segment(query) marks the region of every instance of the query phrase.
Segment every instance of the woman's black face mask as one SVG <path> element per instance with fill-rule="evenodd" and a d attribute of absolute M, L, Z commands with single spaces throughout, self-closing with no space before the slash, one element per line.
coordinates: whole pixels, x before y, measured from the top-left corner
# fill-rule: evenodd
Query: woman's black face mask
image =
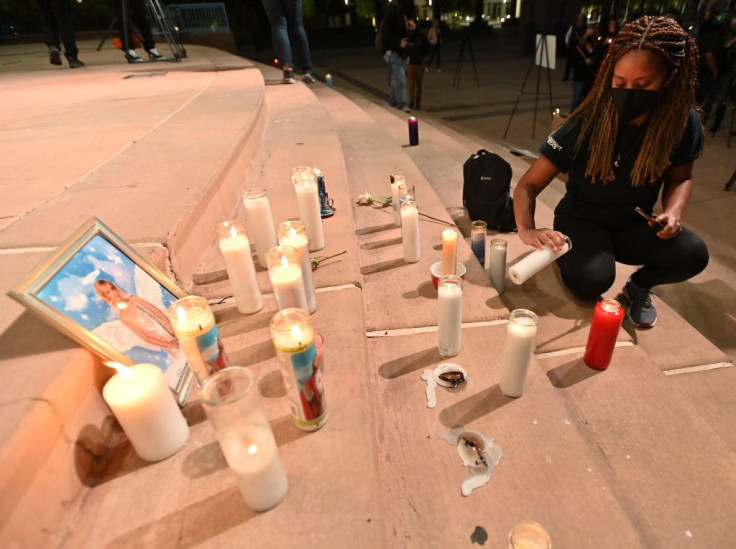
<path fill-rule="evenodd" d="M 621 120 L 625 125 L 644 114 L 651 112 L 656 107 L 660 94 L 660 90 L 655 90 L 624 88 L 611 88 L 610 91 L 614 105 L 619 114 Z"/>

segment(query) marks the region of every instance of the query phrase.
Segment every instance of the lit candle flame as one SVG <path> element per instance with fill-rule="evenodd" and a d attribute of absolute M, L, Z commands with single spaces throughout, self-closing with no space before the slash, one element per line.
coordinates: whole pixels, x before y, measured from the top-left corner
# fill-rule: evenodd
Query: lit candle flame
<path fill-rule="evenodd" d="M 132 380 L 135 376 L 132 369 L 120 363 L 116 362 L 105 362 L 104 364 L 109 367 L 113 368 L 118 371 L 118 373 L 128 380 Z"/>
<path fill-rule="evenodd" d="M 185 321 L 187 318 L 187 314 L 186 310 L 182 307 L 178 306 L 176 310 L 177 317 L 179 321 Z"/>
<path fill-rule="evenodd" d="M 285 268 L 288 267 L 289 263 L 287 258 L 286 256 L 282 256 L 281 259 L 281 263 Z"/>
<path fill-rule="evenodd" d="M 247 449 L 248 454 L 250 455 L 254 455 L 256 454 L 258 450 L 258 446 L 255 444 L 250 444 Z"/>
<path fill-rule="evenodd" d="M 290 329 L 291 334 L 296 341 L 300 343 L 302 336 L 302 331 L 298 325 L 292 325 Z"/>
<path fill-rule="evenodd" d="M 294 237 L 295 236 L 297 235 L 296 229 L 292 227 L 290 229 L 290 236 Z"/>
<path fill-rule="evenodd" d="M 234 225 L 232 225 L 231 228 L 231 235 L 234 239 L 238 234 L 237 227 Z"/>

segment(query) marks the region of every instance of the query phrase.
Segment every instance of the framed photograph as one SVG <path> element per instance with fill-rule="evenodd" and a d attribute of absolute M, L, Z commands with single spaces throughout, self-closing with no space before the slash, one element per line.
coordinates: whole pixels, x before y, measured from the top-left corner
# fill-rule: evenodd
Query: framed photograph
<path fill-rule="evenodd" d="M 145 362 L 158 365 L 180 404 L 185 401 L 192 382 L 193 376 L 166 312 L 172 303 L 186 294 L 158 269 L 148 263 L 98 219 L 92 218 L 75 232 L 8 293 L 12 297 L 59 330 L 108 361 L 113 361 L 128 365 Z"/>

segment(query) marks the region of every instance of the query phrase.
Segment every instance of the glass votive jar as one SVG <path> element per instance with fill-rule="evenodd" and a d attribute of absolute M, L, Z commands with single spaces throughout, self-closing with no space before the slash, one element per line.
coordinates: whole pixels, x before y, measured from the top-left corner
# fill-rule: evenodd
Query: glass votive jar
<path fill-rule="evenodd" d="M 288 481 L 280 460 L 276 443 L 270 424 L 261 408 L 259 395 L 253 375 L 244 367 L 232 366 L 218 372 L 206 380 L 201 389 L 201 402 L 208 419 L 214 427 L 219 443 L 230 469 L 235 475 L 245 503 L 254 511 L 265 511 L 274 507 L 283 499 L 288 489 Z"/>
<path fill-rule="evenodd" d="M 297 253 L 297 260 L 301 267 L 303 280 L 308 307 L 307 310 L 311 313 L 315 312 L 317 305 L 314 285 L 312 275 L 311 261 L 309 256 L 308 245 L 308 240 L 304 224 L 300 221 L 289 220 L 280 223 L 277 229 L 278 242 L 280 246 L 290 247 L 295 249 Z"/>
<path fill-rule="evenodd" d="M 226 367 L 229 363 L 223 347 L 213 313 L 205 297 L 195 296 L 187 296 L 172 303 L 168 309 L 167 314 L 182 349 L 199 385 L 203 384 L 204 380 L 213 373 Z"/>
<path fill-rule="evenodd" d="M 551 541 L 547 532 L 540 524 L 530 521 L 522 521 L 513 527 L 509 534 L 509 549 L 551 549 Z"/>
<path fill-rule="evenodd" d="M 295 189 L 297 206 L 300 220 L 304 223 L 309 243 L 309 250 L 315 251 L 324 247 L 324 236 L 322 224 L 321 209 L 321 202 L 319 196 L 319 189 L 316 176 L 311 167 L 305 166 L 299 166 L 292 169 L 292 181 Z"/>
<path fill-rule="evenodd" d="M 480 263 L 481 267 L 485 267 L 486 244 L 487 223 L 482 220 L 477 220 L 472 222 L 471 227 L 471 247 L 474 254 Z"/>
<path fill-rule="evenodd" d="M 252 188 L 244 190 L 243 199 L 246 219 L 256 250 L 259 263 L 263 268 L 267 268 L 265 256 L 268 249 L 277 245 L 276 232 L 268 197 L 265 189 L 261 188 Z"/>
<path fill-rule="evenodd" d="M 514 398 L 522 396 L 524 392 L 526 379 L 532 357 L 537 330 L 538 316 L 533 312 L 526 309 L 515 309 L 510 313 L 507 328 L 500 385 L 501 393 Z"/>
<path fill-rule="evenodd" d="M 283 380 L 286 387 L 294 422 L 297 427 L 306 431 L 312 431 L 320 428 L 327 421 L 327 411 L 322 381 L 323 359 L 323 340 L 315 335 L 311 317 L 305 309 L 289 308 L 280 311 L 273 316 L 270 322 L 271 337 L 280 364 Z"/>
<path fill-rule="evenodd" d="M 399 185 L 399 196 L 400 204 L 403 204 L 405 201 L 410 200 L 416 202 L 415 186 L 405 182 Z"/>
<path fill-rule="evenodd" d="M 240 313 L 251 314 L 260 310 L 263 305 L 262 299 L 257 280 L 254 263 L 251 254 L 250 243 L 247 237 L 244 224 L 240 222 L 231 220 L 219 223 L 216 228 L 218 235 L 218 244 L 223 257 L 236 304 Z"/>
<path fill-rule="evenodd" d="M 507 251 L 507 241 L 504 239 L 492 239 L 490 244 L 489 263 L 489 274 L 492 284 L 499 294 L 502 294 L 505 290 Z"/>
<path fill-rule="evenodd" d="M 273 289 L 277 305 L 280 310 L 292 307 L 307 309 L 308 307 L 303 281 L 302 270 L 296 249 L 285 246 L 277 246 L 270 249 L 266 254 L 269 278 Z"/>

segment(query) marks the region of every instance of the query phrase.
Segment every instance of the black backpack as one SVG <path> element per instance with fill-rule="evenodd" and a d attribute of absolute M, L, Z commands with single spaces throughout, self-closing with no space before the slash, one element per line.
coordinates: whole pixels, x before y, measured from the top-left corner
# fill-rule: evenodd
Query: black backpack
<path fill-rule="evenodd" d="M 516 230 L 516 226 L 513 209 L 513 199 L 510 194 L 510 186 L 512 171 L 510 164 L 498 155 L 482 149 L 470 156 L 463 166 L 463 204 L 466 209 L 471 220 L 483 220 L 488 224 L 488 228 L 502 232 L 511 232 Z"/>

